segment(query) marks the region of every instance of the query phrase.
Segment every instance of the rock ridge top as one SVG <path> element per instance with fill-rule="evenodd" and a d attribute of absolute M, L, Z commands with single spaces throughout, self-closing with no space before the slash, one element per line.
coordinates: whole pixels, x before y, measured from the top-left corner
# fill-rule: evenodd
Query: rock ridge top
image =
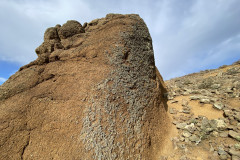
<path fill-rule="evenodd" d="M 103 29 L 107 26 L 106 24 L 110 22 L 112 23 L 116 20 L 123 19 L 127 17 L 130 19 L 135 20 L 141 20 L 141 18 L 136 14 L 130 14 L 126 15 L 118 14 L 107 14 L 105 18 L 95 19 L 88 23 L 86 22 L 82 25 L 78 21 L 74 20 L 69 20 L 61 26 L 62 25 L 58 24 L 54 27 L 47 28 L 44 34 L 44 41 L 40 46 L 35 49 L 35 51 L 38 57 L 36 60 L 20 68 L 20 70 L 21 70 L 30 66 L 35 65 L 41 65 L 45 63 L 47 63 L 59 60 L 65 60 L 68 58 L 78 57 L 80 56 L 84 57 L 86 56 L 90 58 L 95 56 L 97 55 L 83 55 L 85 54 L 80 55 L 75 52 L 72 53 L 67 55 L 66 54 L 62 55 L 57 53 L 63 50 L 69 50 L 75 48 L 84 48 L 84 42 L 88 39 L 90 34 L 95 31 L 98 30 L 105 30 Z M 125 23 L 124 21 L 120 22 L 117 23 Z"/>

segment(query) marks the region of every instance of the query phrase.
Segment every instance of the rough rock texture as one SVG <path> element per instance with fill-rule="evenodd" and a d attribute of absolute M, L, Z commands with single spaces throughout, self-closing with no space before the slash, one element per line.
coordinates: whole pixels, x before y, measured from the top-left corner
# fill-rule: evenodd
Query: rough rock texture
<path fill-rule="evenodd" d="M 240 91 L 240 63 L 238 61 L 229 66 L 225 65 L 216 69 L 208 70 L 172 79 L 166 82 L 168 89 L 168 97 L 169 99 L 168 104 L 170 116 L 173 120 L 173 129 L 177 130 L 172 137 L 172 141 L 175 149 L 169 150 L 167 154 L 163 155 L 169 160 L 176 160 L 181 158 L 191 160 L 219 160 L 240 159 Z"/>
<path fill-rule="evenodd" d="M 161 147 L 168 130 L 168 118 L 166 114 L 167 106 L 164 96 L 166 91 L 162 78 L 155 66 L 151 37 L 143 20 L 137 15 L 127 15 L 109 14 L 104 18 L 95 20 L 82 26 L 78 21 L 69 21 L 62 26 L 57 25 L 46 30 L 43 43 L 36 50 L 38 59 L 23 67 L 0 87 L 0 159 L 6 160 L 13 159 L 80 159 L 84 160 L 97 159 L 158 159 Z"/>

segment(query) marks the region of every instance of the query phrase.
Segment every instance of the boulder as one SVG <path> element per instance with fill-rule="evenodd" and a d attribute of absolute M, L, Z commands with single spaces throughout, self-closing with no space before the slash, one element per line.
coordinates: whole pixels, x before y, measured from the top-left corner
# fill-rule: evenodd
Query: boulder
<path fill-rule="evenodd" d="M 152 42 L 147 26 L 139 16 L 134 14 L 128 15 L 111 14 L 87 24 L 83 28 L 78 21 L 69 21 L 62 26 L 58 25 L 47 29 L 44 35 L 44 42 L 36 50 L 38 59 L 23 67 L 0 86 L 0 155 L 2 160 L 17 159 L 94 159 L 154 159 L 158 158 L 170 125 L 167 115 L 167 99 L 163 96 L 167 92 L 162 78 L 155 65 Z"/>
<path fill-rule="evenodd" d="M 73 20 L 70 20 L 68 21 L 60 27 L 58 29 L 58 34 L 60 39 L 65 39 L 72 36 L 76 34 L 82 33 L 86 32 L 85 31 L 81 24 L 77 21 Z"/>

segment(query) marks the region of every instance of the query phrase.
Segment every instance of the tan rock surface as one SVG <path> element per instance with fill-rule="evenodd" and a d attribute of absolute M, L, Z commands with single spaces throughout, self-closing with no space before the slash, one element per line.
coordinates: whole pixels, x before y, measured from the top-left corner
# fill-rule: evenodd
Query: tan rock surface
<path fill-rule="evenodd" d="M 104 18 L 95 20 L 83 26 L 75 21 L 69 21 L 62 26 L 58 25 L 46 30 L 43 44 L 36 49 L 38 59 L 23 67 L 0 87 L 0 155 L 2 160 L 17 159 L 57 159 L 80 159 L 84 160 L 97 159 L 159 159 L 165 136 L 168 132 L 168 118 L 166 113 L 167 105 L 163 95 L 166 91 L 163 81 L 155 66 L 151 37 L 143 20 L 137 15 L 119 15 L 109 14 Z"/>

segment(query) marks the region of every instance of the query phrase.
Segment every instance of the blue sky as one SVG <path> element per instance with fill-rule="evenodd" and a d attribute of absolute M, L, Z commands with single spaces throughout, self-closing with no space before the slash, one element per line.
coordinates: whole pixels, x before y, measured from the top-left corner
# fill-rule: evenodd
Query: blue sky
<path fill-rule="evenodd" d="M 108 0 L 11 0 L 0 0 L 0 19 L 1 23 L 0 28 L 1 32 L 0 41 L 0 84 L 4 82 L 9 76 L 17 71 L 20 66 L 24 65 L 37 58 L 34 51 L 42 42 L 45 29 L 58 24 L 62 24 L 71 19 L 78 20 L 80 23 L 89 22 L 94 19 L 104 17 L 109 13 L 120 13 L 124 14 L 135 13 L 139 14 L 144 20 L 148 26 L 152 37 L 155 56 L 156 65 L 165 80 L 175 77 L 202 70 L 215 68 L 225 64 L 230 64 L 240 59 L 240 0 L 147 0 L 120 0 L 118 1 Z"/>

